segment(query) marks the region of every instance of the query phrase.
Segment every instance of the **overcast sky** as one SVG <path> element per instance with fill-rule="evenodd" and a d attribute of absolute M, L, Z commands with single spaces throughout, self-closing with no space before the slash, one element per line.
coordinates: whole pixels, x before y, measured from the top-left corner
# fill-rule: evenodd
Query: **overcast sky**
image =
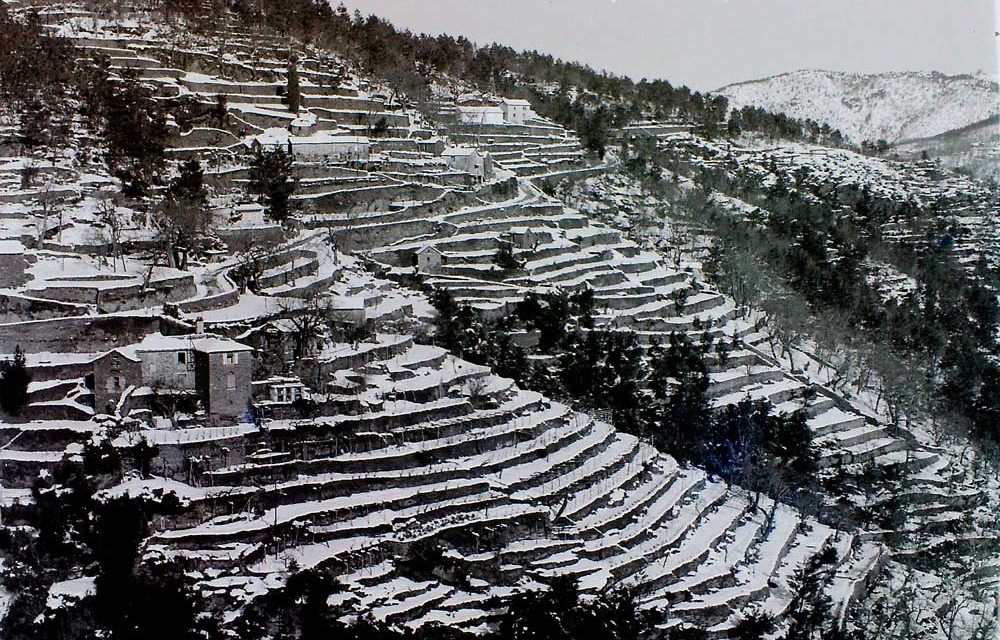
<path fill-rule="evenodd" d="M 345 0 L 346 5 L 365 14 L 375 13 L 415 32 L 463 34 L 480 44 L 495 41 L 518 48 L 536 49 L 635 77 L 660 77 L 701 90 L 711 90 L 727 84 L 805 68 L 868 72 L 895 70 L 937 70 L 951 74 L 984 70 L 995 74 L 997 66 L 996 17 L 1000 0 Z"/>

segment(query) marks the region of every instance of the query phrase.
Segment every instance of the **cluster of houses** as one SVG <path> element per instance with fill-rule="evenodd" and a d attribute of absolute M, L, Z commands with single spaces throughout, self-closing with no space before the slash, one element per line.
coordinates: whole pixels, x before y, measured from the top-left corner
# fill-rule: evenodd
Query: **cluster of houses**
<path fill-rule="evenodd" d="M 150 334 L 137 343 L 112 349 L 91 361 L 92 388 L 96 413 L 130 415 L 150 422 L 173 413 L 194 414 L 199 422 L 211 425 L 226 425 L 253 421 L 264 413 L 280 415 L 292 412 L 297 401 L 311 398 L 310 388 L 297 376 L 269 373 L 268 369 L 284 371 L 288 363 L 295 361 L 287 329 L 276 340 L 272 322 L 235 340 L 207 332 L 199 325 L 194 333 L 181 335 Z M 265 352 L 277 356 L 278 362 L 262 362 L 257 354 Z"/>
<path fill-rule="evenodd" d="M 474 125 L 523 125 L 537 117 L 528 101 L 523 99 L 517 99 L 503 98 L 499 104 L 460 104 L 457 108 L 458 118 L 463 124 Z"/>
<path fill-rule="evenodd" d="M 343 131 L 316 129 L 315 116 L 306 112 L 297 117 L 287 128 L 275 127 L 246 139 L 243 144 L 249 152 L 281 148 L 299 159 L 367 163 L 372 156 L 374 143 L 369 137 L 358 135 L 345 135 Z M 459 121 L 466 125 L 522 125 L 538 118 L 527 100 L 504 98 L 498 103 L 463 103 L 456 106 Z M 476 148 L 461 146 L 445 147 L 441 157 L 449 169 L 470 174 L 481 180 L 489 180 L 493 175 L 493 162 L 488 153 Z"/>
<path fill-rule="evenodd" d="M 198 404 L 204 410 L 207 421 L 212 424 L 238 422 L 247 415 L 252 399 L 252 380 L 255 366 L 253 350 L 249 345 L 204 332 L 187 335 L 166 335 L 154 333 L 135 344 L 110 350 L 93 361 L 93 391 L 96 411 L 100 413 L 122 413 L 138 408 L 155 412 L 154 404 L 167 396 L 171 405 L 194 409 Z"/>
<path fill-rule="evenodd" d="M 151 334 L 138 343 L 110 350 L 92 361 L 95 409 L 99 413 L 130 412 L 136 410 L 151 417 L 163 409 L 165 397 L 173 407 L 179 406 L 201 413 L 208 424 L 224 424 L 253 419 L 255 406 L 288 406 L 310 396 L 310 390 L 299 378 L 280 375 L 254 381 L 257 360 L 254 346 L 206 332 L 199 326 L 195 333 L 187 335 Z M 346 135 L 333 131 L 313 131 L 307 114 L 287 129 L 270 129 L 245 141 L 248 150 L 281 148 L 302 159 L 368 162 L 373 143 L 367 137 Z M 504 98 L 499 104 L 461 104 L 457 107 L 460 120 L 466 124 L 523 124 L 537 117 L 528 101 Z M 477 147 L 449 146 L 442 151 L 441 158 L 450 170 L 469 174 L 481 180 L 489 180 L 494 174 L 493 158 Z M 0 242 L 0 274 L 23 273 L 24 249 L 17 243 Z M 420 273 L 435 273 L 447 262 L 449 257 L 433 247 L 426 247 L 414 257 Z"/>

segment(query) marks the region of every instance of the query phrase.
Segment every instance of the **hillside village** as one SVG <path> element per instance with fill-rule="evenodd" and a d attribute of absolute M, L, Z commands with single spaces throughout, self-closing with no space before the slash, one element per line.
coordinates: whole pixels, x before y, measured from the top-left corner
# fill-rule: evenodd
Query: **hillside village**
<path fill-rule="evenodd" d="M 625 586 L 660 637 L 747 637 L 748 621 L 768 620 L 767 638 L 802 631 L 801 613 L 821 601 L 830 633 L 862 632 L 910 597 L 909 623 L 939 637 L 986 637 L 996 610 L 997 478 L 979 449 L 958 438 L 936 438 L 921 419 L 904 420 L 870 387 L 832 384 L 834 366 L 803 341 L 783 351 L 769 316 L 708 277 L 711 240 L 703 222 L 669 214 L 667 202 L 625 172 L 629 140 L 646 140 L 673 157 L 679 189 L 694 193 L 696 172 L 720 170 L 766 186 L 778 173 L 818 190 L 866 190 L 875 199 L 923 206 L 940 201 L 952 250 L 972 273 L 981 258 L 997 269 L 997 204 L 987 188 L 928 164 L 897 163 L 842 149 L 752 139 L 732 142 L 701 135 L 693 122 L 638 122 L 615 133 L 624 150 L 594 155 L 573 130 L 539 114 L 531 100 L 441 80 L 424 105 L 327 49 L 232 20 L 197 30 L 140 12 L 45 0 L 4 0 L 6 20 L 37 20 L 44 34 L 67 39 L 76 60 L 98 60 L 110 78 L 142 87 L 165 110 L 165 179 L 130 195 L 134 175 L 110 172 L 80 116 L 69 117 L 67 144 L 28 145 L 16 118 L 3 119 L 0 143 L 0 352 L 31 381 L 0 423 L 1 614 L 3 637 L 86 637 L 114 564 L 100 553 L 46 566 L 17 551 L 25 536 L 66 550 L 131 505 L 143 505 L 134 566 L 177 563 L 196 602 L 217 624 L 218 637 L 302 637 L 274 622 L 301 574 L 336 580 L 321 604 L 343 625 L 365 620 L 397 633 L 496 633 L 524 593 L 545 592 L 571 579 L 586 602 Z M 534 387 L 525 373 L 558 365 L 540 320 L 523 321 L 527 301 L 588 300 L 588 311 L 561 324 L 597 334 L 626 334 L 645 350 L 668 344 L 701 345 L 712 411 L 763 400 L 774 415 L 802 417 L 818 483 L 842 484 L 839 496 L 746 486 L 660 450 L 611 411 Z M 501 372 L 497 357 L 485 364 L 468 340 L 477 325 L 504 335 L 506 352 L 525 355 Z M 767 212 L 720 189 L 711 197 L 735 218 L 757 221 Z M 443 337 L 447 307 L 475 316 L 450 351 Z M 891 504 L 902 520 L 849 522 L 838 513 L 888 511 Z M 887 263 L 881 282 L 890 298 L 908 276 Z M 885 234 L 904 242 L 920 235 L 903 221 Z M 103 517 L 72 511 L 85 494 Z"/>

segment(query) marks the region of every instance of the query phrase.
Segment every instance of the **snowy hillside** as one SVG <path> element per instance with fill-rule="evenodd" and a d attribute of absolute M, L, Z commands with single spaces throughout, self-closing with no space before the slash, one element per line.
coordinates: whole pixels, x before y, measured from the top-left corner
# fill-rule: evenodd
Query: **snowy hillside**
<path fill-rule="evenodd" d="M 925 152 L 929 158 L 939 161 L 943 167 L 960 168 L 977 178 L 998 180 L 1000 175 L 1000 117 L 995 116 L 989 119 L 966 127 L 929 138 L 902 141 L 894 146 L 894 151 L 904 158 L 920 158 Z"/>
<path fill-rule="evenodd" d="M 757 106 L 801 119 L 809 118 L 836 127 L 854 141 L 885 139 L 890 142 L 930 137 L 967 126 L 986 119 L 1000 111 L 996 81 L 983 75 L 948 76 L 935 72 L 896 72 L 870 75 L 816 70 L 802 70 L 768 78 L 730 85 L 716 91 L 729 99 L 732 107 Z"/>
<path fill-rule="evenodd" d="M 826 146 L 815 131 L 771 132 L 773 119 L 730 130 L 721 104 L 680 88 L 621 80 L 633 98 L 584 80 L 566 84 L 577 102 L 504 83 L 512 79 L 549 88 L 560 75 L 613 81 L 518 53 L 497 79 L 494 51 L 433 40 L 308 1 L 95 3 L 72 0 L 0 0 L 0 71 L 0 640 L 170 638 L 452 640 L 683 638 L 984 638 L 997 608 L 1000 479 L 952 411 L 989 439 L 1000 404 L 993 404 L 995 292 L 972 278 L 1000 267 L 1000 208 L 989 188 L 940 166 Z M 914 333 L 913 348 L 950 356 L 902 358 L 888 347 Z M 433 66 L 409 55 L 419 45 L 435 55 Z M 407 51 L 394 68 L 385 51 Z"/>

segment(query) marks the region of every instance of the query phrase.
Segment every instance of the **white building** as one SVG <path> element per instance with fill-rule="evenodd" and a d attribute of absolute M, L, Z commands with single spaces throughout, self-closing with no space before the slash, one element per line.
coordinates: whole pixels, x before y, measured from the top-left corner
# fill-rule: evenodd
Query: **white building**
<path fill-rule="evenodd" d="M 493 163 L 492 158 L 488 153 L 472 147 L 449 147 L 442 152 L 442 156 L 451 169 L 468 173 L 482 180 L 491 178 L 493 174 Z"/>
<path fill-rule="evenodd" d="M 416 253 L 418 272 L 422 274 L 432 274 L 440 272 L 442 265 L 445 263 L 446 259 L 443 253 L 433 246 L 425 246 Z"/>
<path fill-rule="evenodd" d="M 291 142 L 293 155 L 313 158 L 322 157 L 344 161 L 367 161 L 370 155 L 371 143 L 367 137 L 357 136 L 327 136 L 318 135 L 306 137 L 292 137 Z"/>
<path fill-rule="evenodd" d="M 494 106 L 471 106 L 459 105 L 457 109 L 458 116 L 461 123 L 466 124 L 491 125 L 502 125 L 504 122 L 504 112 L 500 107 Z"/>
<path fill-rule="evenodd" d="M 291 152 L 295 157 L 314 159 L 323 158 L 339 161 L 368 161 L 372 144 L 367 137 L 340 135 L 333 131 L 319 131 L 311 135 L 303 136 L 292 135 L 288 130 L 274 127 L 248 140 L 251 149 L 258 147 L 268 149 L 280 148 Z"/>
<path fill-rule="evenodd" d="M 510 124 L 523 124 L 528 121 L 537 117 L 533 110 L 529 101 L 521 99 L 515 99 L 503 98 L 501 108 L 503 115 L 505 121 Z"/>

